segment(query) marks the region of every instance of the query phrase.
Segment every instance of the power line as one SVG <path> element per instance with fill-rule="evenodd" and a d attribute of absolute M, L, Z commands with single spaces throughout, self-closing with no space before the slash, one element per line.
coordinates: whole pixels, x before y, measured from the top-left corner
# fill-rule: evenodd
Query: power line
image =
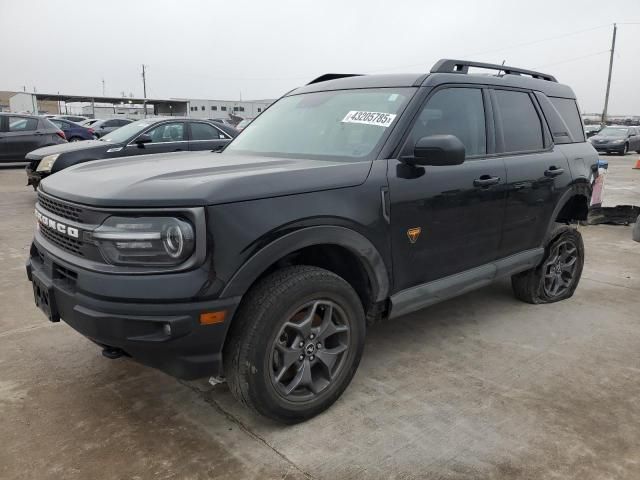
<path fill-rule="evenodd" d="M 604 24 L 598 26 L 571 32 L 555 36 L 508 46 L 499 49 L 489 50 L 467 54 L 460 56 L 467 58 L 491 53 L 495 53 L 513 49 L 537 44 L 576 35 L 604 28 L 604 27 L 608 27 L 612 24 Z M 369 72 L 380 72 L 389 70 L 393 70 L 418 66 L 424 66 L 424 60 L 423 62 L 401 66 L 389 67 L 378 69 L 365 69 Z"/>
<path fill-rule="evenodd" d="M 568 63 L 579 60 L 596 56 L 611 52 L 609 51 L 611 50 L 604 50 L 602 51 L 582 56 L 567 59 L 557 62 L 546 64 L 536 67 L 534 68 L 537 69 L 546 68 L 546 67 L 558 65 Z"/>
<path fill-rule="evenodd" d="M 605 24 L 598 26 L 580 30 L 571 32 L 553 37 L 549 37 L 529 42 L 525 42 L 494 50 L 485 51 L 473 53 L 468 56 L 480 55 L 499 52 L 512 49 L 517 48 L 523 47 L 554 40 L 576 35 L 600 29 L 606 27 L 610 27 L 612 24 Z"/>

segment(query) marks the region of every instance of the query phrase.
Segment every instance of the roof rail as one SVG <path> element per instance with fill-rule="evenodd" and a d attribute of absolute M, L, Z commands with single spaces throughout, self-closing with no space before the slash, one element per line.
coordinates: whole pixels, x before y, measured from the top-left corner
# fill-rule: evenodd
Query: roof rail
<path fill-rule="evenodd" d="M 441 59 L 430 69 L 431 73 L 458 73 L 467 74 L 470 67 L 474 67 L 492 70 L 503 71 L 507 74 L 518 75 L 527 75 L 533 78 L 540 79 L 557 83 L 556 78 L 551 75 L 539 72 L 502 65 L 461 60 L 445 59 Z"/>
<path fill-rule="evenodd" d="M 327 81 L 342 78 L 357 76 L 362 76 L 362 74 L 346 74 L 332 73 L 328 73 L 320 76 L 314 79 L 307 84 L 308 85 Z"/>

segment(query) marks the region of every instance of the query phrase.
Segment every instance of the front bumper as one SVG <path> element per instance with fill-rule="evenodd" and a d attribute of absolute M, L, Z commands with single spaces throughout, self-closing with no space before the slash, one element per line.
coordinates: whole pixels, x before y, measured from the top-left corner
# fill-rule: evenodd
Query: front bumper
<path fill-rule="evenodd" d="M 27 185 L 31 185 L 35 188 L 38 186 L 42 179 L 50 175 L 50 172 L 40 172 L 36 171 L 36 167 L 31 164 L 25 168 L 27 179 Z"/>
<path fill-rule="evenodd" d="M 84 336 L 96 343 L 111 350 L 117 349 L 141 363 L 158 369 L 178 378 L 190 379 L 222 375 L 222 350 L 227 331 L 240 299 L 239 297 L 201 301 L 190 300 L 165 302 L 159 301 L 145 302 L 122 298 L 104 297 L 90 294 L 83 288 L 82 281 L 83 276 L 79 269 L 50 254 L 34 241 L 26 268 L 29 280 L 39 288 L 46 289 L 48 306 L 54 310 L 50 318 L 54 321 L 61 319 Z M 226 311 L 224 323 L 201 325 L 199 321 L 201 312 Z M 109 284 L 131 280 L 119 275 L 101 274 L 105 292 L 112 290 Z M 172 276 L 166 274 L 166 281 L 171 282 Z M 166 326 L 170 326 L 169 334 Z"/>
<path fill-rule="evenodd" d="M 620 153 L 624 151 L 625 144 L 593 144 L 592 142 L 593 147 L 599 152 L 613 152 Z"/>

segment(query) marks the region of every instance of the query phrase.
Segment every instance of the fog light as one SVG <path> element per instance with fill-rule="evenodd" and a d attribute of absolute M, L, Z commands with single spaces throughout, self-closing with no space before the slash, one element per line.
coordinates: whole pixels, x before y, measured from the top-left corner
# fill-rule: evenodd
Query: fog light
<path fill-rule="evenodd" d="M 171 336 L 172 331 L 171 330 L 171 325 L 167 323 L 165 325 L 164 323 L 163 330 L 164 334 L 168 336 Z"/>

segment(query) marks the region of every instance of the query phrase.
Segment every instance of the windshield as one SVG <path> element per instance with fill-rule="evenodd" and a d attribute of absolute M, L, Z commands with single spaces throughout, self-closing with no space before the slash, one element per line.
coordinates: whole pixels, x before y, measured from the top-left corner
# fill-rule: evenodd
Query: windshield
<path fill-rule="evenodd" d="M 416 89 L 410 88 L 382 88 L 317 92 L 291 96 L 281 99 L 249 124 L 237 138 L 225 149 L 225 153 L 243 153 L 273 156 L 362 160 L 371 158 L 380 146 L 387 133 Z"/>
<path fill-rule="evenodd" d="M 130 138 L 142 132 L 142 131 L 154 122 L 147 120 L 139 120 L 123 126 L 122 126 L 100 138 L 101 141 L 112 143 L 121 143 L 126 141 Z"/>
<path fill-rule="evenodd" d="M 627 129 L 621 128 L 616 128 L 606 127 L 600 131 L 598 135 L 603 136 L 621 137 L 625 137 L 627 134 Z"/>

